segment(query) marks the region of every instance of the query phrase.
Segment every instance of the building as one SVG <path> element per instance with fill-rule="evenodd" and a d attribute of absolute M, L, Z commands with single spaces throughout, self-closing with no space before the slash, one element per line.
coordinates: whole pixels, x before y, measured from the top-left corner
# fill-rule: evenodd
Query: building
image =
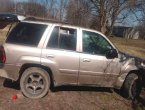
<path fill-rule="evenodd" d="M 139 31 L 135 28 L 131 27 L 119 26 L 114 26 L 112 33 L 114 35 L 117 37 L 119 37 L 131 39 L 139 39 Z"/>

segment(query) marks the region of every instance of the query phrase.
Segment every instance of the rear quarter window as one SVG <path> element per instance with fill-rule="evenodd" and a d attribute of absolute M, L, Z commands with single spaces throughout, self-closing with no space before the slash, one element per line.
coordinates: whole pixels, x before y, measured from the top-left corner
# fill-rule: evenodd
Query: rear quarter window
<path fill-rule="evenodd" d="M 28 23 L 19 23 L 11 32 L 8 37 L 6 41 L 8 43 L 19 44 L 24 45 L 37 46 L 43 34 L 47 27 L 47 25 L 38 24 Z"/>

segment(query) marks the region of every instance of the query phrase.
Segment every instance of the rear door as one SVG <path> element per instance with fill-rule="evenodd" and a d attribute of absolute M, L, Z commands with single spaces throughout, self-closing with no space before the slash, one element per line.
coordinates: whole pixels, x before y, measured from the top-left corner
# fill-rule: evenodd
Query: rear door
<path fill-rule="evenodd" d="M 77 28 L 73 28 L 62 26 L 54 26 L 49 38 L 48 43 L 47 41 L 46 47 L 42 50 L 42 54 L 41 63 L 46 66 L 50 67 L 52 69 L 55 80 L 59 86 L 60 83 L 61 84 L 77 84 L 78 79 L 79 61 L 79 54 L 77 51 L 77 38 L 78 30 Z"/>

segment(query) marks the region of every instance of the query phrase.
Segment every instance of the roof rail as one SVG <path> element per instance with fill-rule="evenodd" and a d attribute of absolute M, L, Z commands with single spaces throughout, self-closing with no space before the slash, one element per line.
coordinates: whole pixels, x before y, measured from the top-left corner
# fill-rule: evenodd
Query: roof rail
<path fill-rule="evenodd" d="M 29 16 L 31 17 L 26 17 L 26 19 L 24 20 L 31 21 L 37 21 L 46 22 L 55 23 L 66 24 L 70 24 L 70 23 L 57 20 L 47 19 L 46 19 L 35 17 Z"/>

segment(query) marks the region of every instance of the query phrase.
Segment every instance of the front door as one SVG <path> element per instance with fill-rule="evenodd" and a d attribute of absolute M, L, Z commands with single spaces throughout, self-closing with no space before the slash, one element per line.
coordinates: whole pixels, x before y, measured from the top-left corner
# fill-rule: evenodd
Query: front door
<path fill-rule="evenodd" d="M 82 84 L 86 84 L 102 86 L 110 87 L 115 83 L 115 79 L 116 79 L 120 72 L 120 66 L 119 59 L 117 58 L 111 59 L 107 59 L 106 56 L 106 52 L 111 49 L 113 49 L 112 45 L 101 35 L 97 33 L 86 31 L 82 31 L 82 53 L 80 53 L 80 64 L 79 79 L 79 83 Z"/>

